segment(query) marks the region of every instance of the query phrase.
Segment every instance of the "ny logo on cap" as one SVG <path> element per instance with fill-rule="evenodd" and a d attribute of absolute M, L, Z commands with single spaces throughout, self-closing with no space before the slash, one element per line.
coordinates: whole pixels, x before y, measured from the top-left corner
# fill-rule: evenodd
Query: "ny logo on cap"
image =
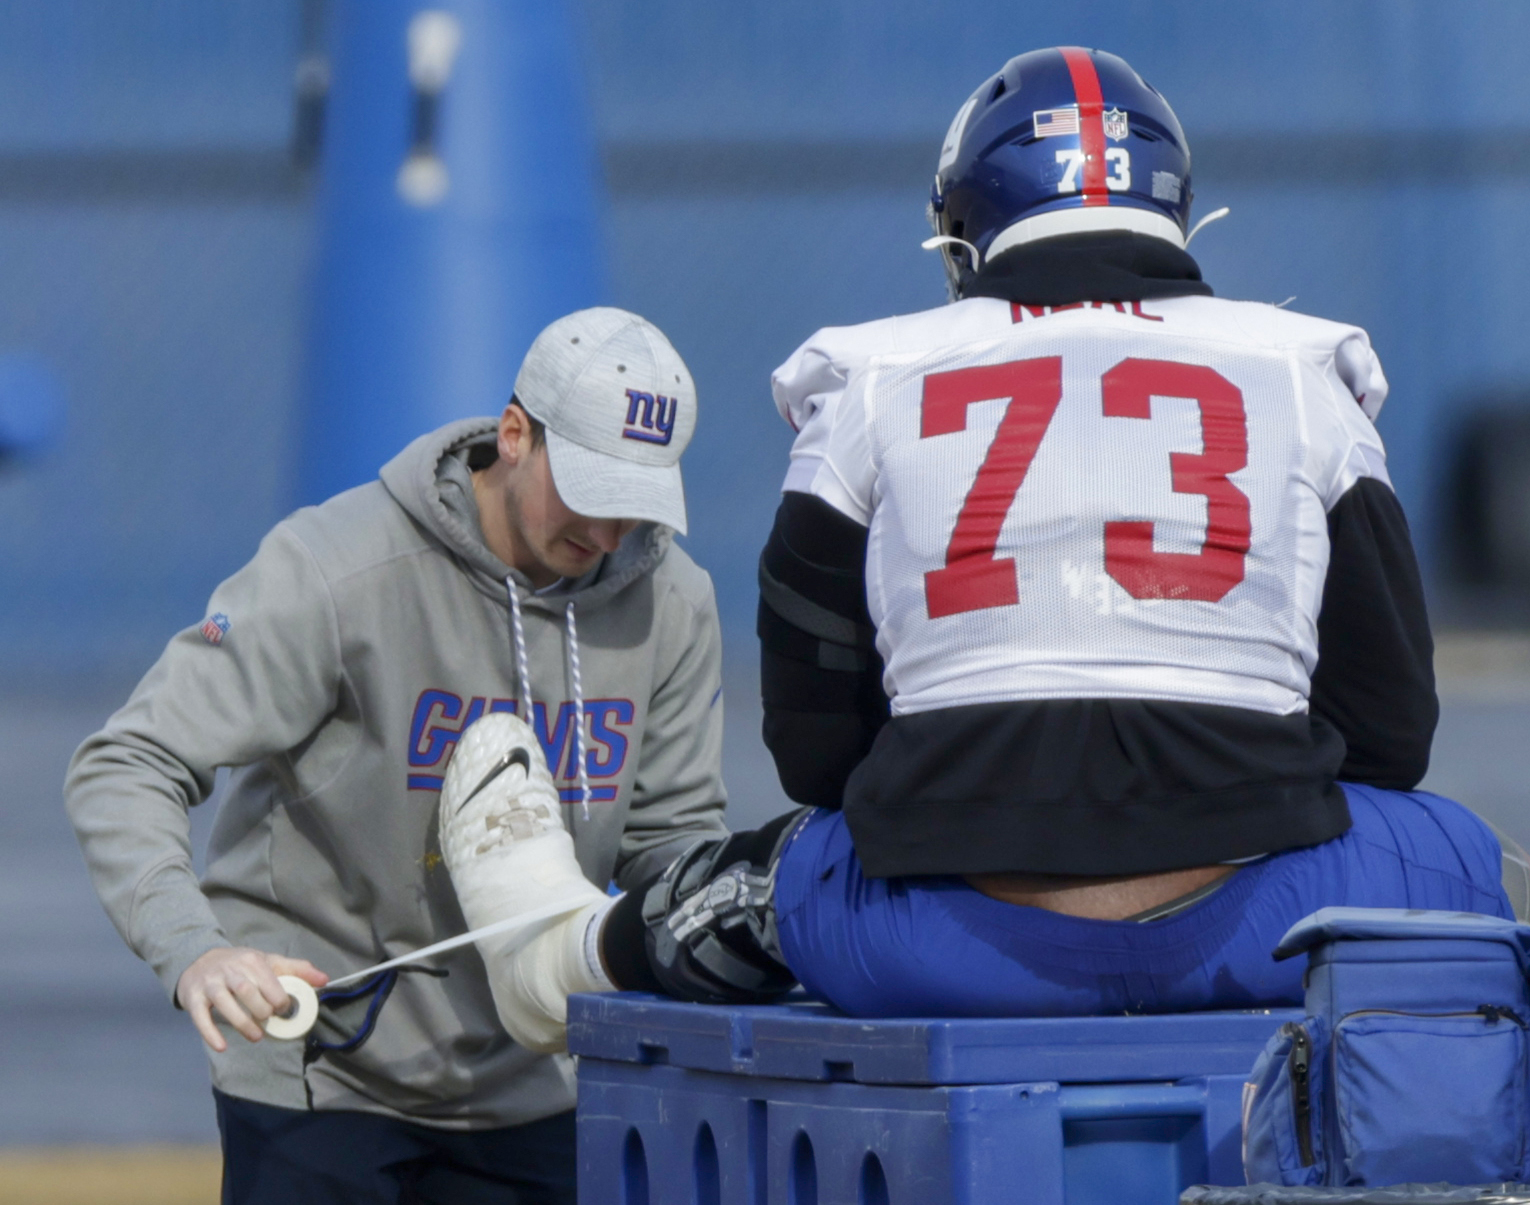
<path fill-rule="evenodd" d="M 628 389 L 624 392 L 629 400 L 626 422 L 622 435 L 626 438 L 668 446 L 672 437 L 679 399 Z"/>

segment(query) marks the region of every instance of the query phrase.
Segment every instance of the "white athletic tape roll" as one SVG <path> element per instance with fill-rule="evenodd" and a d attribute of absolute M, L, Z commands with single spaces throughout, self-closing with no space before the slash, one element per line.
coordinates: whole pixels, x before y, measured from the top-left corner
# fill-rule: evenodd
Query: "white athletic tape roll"
<path fill-rule="evenodd" d="M 293 1008 L 287 1016 L 273 1015 L 265 1022 L 265 1031 L 270 1037 L 281 1040 L 291 1040 L 304 1037 L 313 1027 L 318 1017 L 319 1001 L 315 989 L 304 980 L 290 975 L 280 975 L 278 980 L 293 1002 Z"/>

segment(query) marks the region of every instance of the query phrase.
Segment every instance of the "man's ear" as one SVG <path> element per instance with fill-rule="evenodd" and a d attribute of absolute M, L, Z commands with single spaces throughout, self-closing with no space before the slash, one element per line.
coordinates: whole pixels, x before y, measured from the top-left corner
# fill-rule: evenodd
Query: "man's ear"
<path fill-rule="evenodd" d="M 512 402 L 507 404 L 499 420 L 497 447 L 499 458 L 511 466 L 518 465 L 531 450 L 531 433 L 527 413 L 518 405 Z"/>

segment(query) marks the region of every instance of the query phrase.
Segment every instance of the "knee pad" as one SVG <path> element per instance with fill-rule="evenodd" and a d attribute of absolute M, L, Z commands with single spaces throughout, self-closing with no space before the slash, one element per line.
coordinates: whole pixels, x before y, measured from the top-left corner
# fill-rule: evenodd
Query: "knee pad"
<path fill-rule="evenodd" d="M 644 897 L 642 912 L 649 965 L 666 992 L 679 998 L 707 1003 L 762 1003 L 778 998 L 795 986 L 795 978 L 782 960 L 776 935 L 773 897 L 775 856 L 798 813 L 787 814 L 758 832 L 698 844 L 674 861 Z"/>

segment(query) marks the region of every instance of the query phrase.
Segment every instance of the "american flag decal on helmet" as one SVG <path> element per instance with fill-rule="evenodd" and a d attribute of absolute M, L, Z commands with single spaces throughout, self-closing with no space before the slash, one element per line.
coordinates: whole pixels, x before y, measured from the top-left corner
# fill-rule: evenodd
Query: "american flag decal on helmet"
<path fill-rule="evenodd" d="M 1078 107 L 1076 105 L 1056 109 L 1033 111 L 1034 136 L 1040 138 L 1063 135 L 1077 135 L 1080 131 Z"/>

